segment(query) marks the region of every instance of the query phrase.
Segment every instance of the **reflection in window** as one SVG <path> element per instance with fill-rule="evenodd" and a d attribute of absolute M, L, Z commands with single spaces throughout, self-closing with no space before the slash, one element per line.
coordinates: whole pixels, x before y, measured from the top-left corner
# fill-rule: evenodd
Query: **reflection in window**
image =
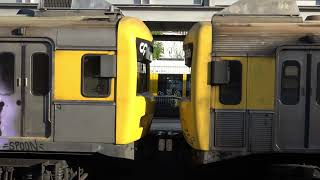
<path fill-rule="evenodd" d="M 101 55 L 85 55 L 83 59 L 82 60 L 82 94 L 86 97 L 106 97 L 109 95 L 110 85 L 110 78 L 100 77 Z"/>
<path fill-rule="evenodd" d="M 318 104 L 320 105 L 320 63 L 318 63 L 317 68 L 317 90 L 316 99 Z"/>
<path fill-rule="evenodd" d="M 0 56 L 0 94 L 3 95 L 8 95 L 13 94 L 14 90 L 14 72 L 15 68 L 14 67 L 15 61 L 14 63 L 15 58 L 13 54 L 11 53 L 1 53 Z"/>
<path fill-rule="evenodd" d="M 281 89 L 281 102 L 286 105 L 295 105 L 299 102 L 300 92 L 300 66 L 298 62 L 296 61 L 286 61 L 283 63 L 282 70 Z"/>
<path fill-rule="evenodd" d="M 43 96 L 49 93 L 50 80 L 49 79 L 50 75 L 50 71 L 49 56 L 45 53 L 34 53 L 32 57 L 32 91 L 33 95 L 39 96 Z"/>
<path fill-rule="evenodd" d="M 136 68 L 138 69 L 137 74 L 137 93 L 139 93 L 148 92 L 148 88 L 149 84 L 148 86 L 149 74 L 149 65 L 145 63 L 139 62 L 137 62 L 138 67 Z"/>
<path fill-rule="evenodd" d="M 219 90 L 220 92 L 220 96 L 219 98 L 221 103 L 227 105 L 235 105 L 240 104 L 241 100 L 242 92 L 242 65 L 240 61 L 231 61 L 229 62 L 230 68 L 230 81 L 229 83 L 225 85 L 221 85 Z"/>
<path fill-rule="evenodd" d="M 170 96 L 175 96 L 180 97 L 182 96 L 183 82 L 183 75 L 181 74 L 159 74 L 158 81 L 158 95 L 163 96 L 165 95 Z"/>

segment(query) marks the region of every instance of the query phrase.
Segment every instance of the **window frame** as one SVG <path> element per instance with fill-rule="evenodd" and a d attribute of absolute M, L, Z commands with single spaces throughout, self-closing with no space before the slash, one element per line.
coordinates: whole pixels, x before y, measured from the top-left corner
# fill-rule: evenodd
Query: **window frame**
<path fill-rule="evenodd" d="M 290 106 L 299 104 L 299 103 L 301 99 L 300 95 L 301 81 L 301 64 L 296 60 L 287 60 L 282 63 L 281 71 L 280 88 L 280 99 L 281 103 L 285 105 L 289 105 Z M 295 103 L 296 104 L 289 103 L 284 101 L 283 96 L 284 98 L 283 91 L 284 80 L 286 76 L 288 80 L 288 76 L 285 75 L 285 73 L 286 67 L 290 67 L 288 66 L 294 66 L 298 67 L 298 84 L 297 91 L 298 89 L 297 95 L 297 99 Z M 295 63 L 295 65 L 292 64 Z M 299 66 L 296 66 L 297 65 Z"/>
<path fill-rule="evenodd" d="M 84 61 L 86 57 L 91 56 L 103 56 L 108 54 L 93 54 L 87 53 L 89 54 L 83 54 L 81 58 L 81 95 L 86 98 L 106 98 L 110 97 L 111 93 L 112 89 L 111 91 L 112 85 L 112 81 L 110 81 L 114 78 L 105 78 L 99 77 L 102 79 L 106 79 L 107 84 L 108 88 L 107 90 L 108 92 L 106 94 L 102 95 L 95 96 L 91 95 L 87 95 L 84 90 L 85 88 L 85 83 L 84 68 Z M 101 58 L 100 61 L 101 63 Z"/>
<path fill-rule="evenodd" d="M 3 57 L 3 54 L 9 54 L 13 56 L 13 73 L 12 71 L 13 75 L 12 84 L 11 84 L 12 86 L 9 93 L 0 93 L 0 95 L 7 96 L 13 95 L 14 94 L 16 90 L 15 86 L 16 72 L 16 57 L 14 53 L 10 52 L 1 52 L 0 55 L 0 59 L 2 55 Z"/>
<path fill-rule="evenodd" d="M 136 85 L 137 89 L 136 92 L 139 94 L 146 93 L 144 92 L 149 92 L 150 86 L 150 63 L 148 62 L 141 61 L 137 61 L 137 87 Z M 138 69 L 139 64 L 143 64 L 145 67 L 146 82 L 146 86 L 143 91 L 138 91 L 142 89 L 139 86 L 140 78 L 140 74 L 142 74 Z"/>
<path fill-rule="evenodd" d="M 243 88 L 243 63 L 239 60 L 227 60 L 229 61 L 230 75 L 230 80 L 228 84 L 222 85 L 219 86 L 219 102 L 224 105 L 232 105 L 230 106 L 240 105 L 242 102 L 243 96 L 242 98 Z M 233 83 L 233 78 L 232 73 L 233 71 L 231 67 L 233 63 L 237 62 L 240 66 L 240 89 L 240 97 L 238 101 L 230 102 L 223 100 L 222 94 L 221 92 L 225 91 L 221 88 L 224 88 L 230 86 L 231 83 Z"/>

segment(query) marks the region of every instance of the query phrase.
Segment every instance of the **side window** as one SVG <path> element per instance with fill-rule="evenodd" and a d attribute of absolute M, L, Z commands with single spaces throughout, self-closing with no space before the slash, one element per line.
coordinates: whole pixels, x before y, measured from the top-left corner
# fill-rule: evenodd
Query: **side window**
<path fill-rule="evenodd" d="M 191 96 L 191 74 L 187 74 L 186 89 L 186 96 L 189 97 Z"/>
<path fill-rule="evenodd" d="M 49 79 L 50 75 L 50 71 L 49 56 L 45 53 L 36 53 L 32 55 L 32 94 L 38 96 L 43 96 L 49 93 L 50 87 L 50 81 Z"/>
<path fill-rule="evenodd" d="M 317 68 L 317 90 L 316 99 L 318 104 L 320 105 L 320 63 L 318 63 Z"/>
<path fill-rule="evenodd" d="M 3 95 L 9 95 L 14 93 L 14 80 L 15 62 L 15 58 L 14 54 L 10 53 L 3 53 L 1 54 L 0 55 L 0 94 Z"/>
<path fill-rule="evenodd" d="M 281 102 L 286 105 L 294 105 L 298 104 L 300 96 L 300 65 L 297 61 L 293 61 L 289 60 L 291 61 L 285 61 L 282 66 L 282 70 L 281 89 Z"/>
<path fill-rule="evenodd" d="M 82 59 L 82 95 L 85 97 L 105 97 L 109 96 L 110 92 L 110 80 L 112 79 L 105 77 L 101 77 L 101 60 L 103 55 L 84 55 Z"/>
<path fill-rule="evenodd" d="M 145 63 L 139 62 L 137 62 L 137 67 L 138 65 L 137 70 L 138 68 L 137 75 L 137 93 L 141 93 L 149 91 L 148 90 L 148 85 L 149 87 L 148 83 L 149 75 L 148 76 L 149 72 L 149 65 Z"/>
<path fill-rule="evenodd" d="M 230 69 L 230 81 L 228 84 L 220 86 L 220 94 L 219 98 L 221 103 L 227 105 L 235 105 L 240 104 L 241 100 L 242 92 L 242 65 L 240 61 L 230 61 L 229 65 Z"/>

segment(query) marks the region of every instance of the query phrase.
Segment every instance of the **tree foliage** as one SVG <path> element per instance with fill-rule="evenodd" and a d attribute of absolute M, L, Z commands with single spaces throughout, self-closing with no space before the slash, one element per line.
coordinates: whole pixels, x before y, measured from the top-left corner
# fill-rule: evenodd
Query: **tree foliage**
<path fill-rule="evenodd" d="M 153 48 L 153 59 L 157 59 L 157 60 L 163 55 L 164 51 L 163 43 L 158 41 L 154 41 Z M 152 32 L 153 35 L 162 35 L 162 33 L 157 31 Z"/>
<path fill-rule="evenodd" d="M 158 60 L 164 52 L 164 48 L 162 42 L 155 41 L 153 47 L 153 59 L 157 59 Z"/>

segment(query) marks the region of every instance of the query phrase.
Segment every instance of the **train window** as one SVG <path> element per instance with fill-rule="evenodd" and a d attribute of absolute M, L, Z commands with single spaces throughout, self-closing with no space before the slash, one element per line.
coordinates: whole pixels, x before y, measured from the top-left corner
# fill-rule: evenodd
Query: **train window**
<path fill-rule="evenodd" d="M 158 83 L 158 95 L 163 96 L 173 96 L 180 97 L 182 96 L 183 86 L 183 75 L 181 74 L 159 74 Z"/>
<path fill-rule="evenodd" d="M 0 94 L 3 95 L 8 95 L 13 94 L 14 90 L 14 73 L 15 67 L 14 69 L 15 59 L 14 54 L 10 53 L 3 53 L 1 54 L 0 55 Z"/>
<path fill-rule="evenodd" d="M 318 63 L 317 68 L 317 90 L 316 99 L 318 104 L 320 105 L 320 63 Z"/>
<path fill-rule="evenodd" d="M 49 56 L 45 53 L 34 53 L 32 57 L 32 85 L 31 83 L 32 89 L 32 94 L 36 96 L 43 96 L 47 94 L 48 94 L 49 90 L 50 82 L 49 78 L 50 74 L 49 75 L 50 71 Z"/>
<path fill-rule="evenodd" d="M 82 59 L 82 95 L 85 97 L 106 97 L 109 95 L 110 87 L 110 82 L 111 78 L 104 77 L 100 77 L 101 61 L 101 56 L 103 55 L 84 55 Z"/>
<path fill-rule="evenodd" d="M 189 97 L 191 96 L 191 74 L 187 74 L 186 89 L 186 96 Z"/>
<path fill-rule="evenodd" d="M 299 102 L 300 94 L 300 64 L 296 61 L 287 61 L 283 63 L 282 70 L 281 89 L 281 102 L 286 105 L 295 105 Z"/>
<path fill-rule="evenodd" d="M 230 64 L 230 81 L 228 84 L 222 85 L 221 85 L 219 90 L 220 92 L 220 96 L 219 98 L 221 103 L 227 105 L 235 105 L 240 104 L 241 100 L 242 92 L 242 65 L 240 61 L 230 61 L 229 66 Z"/>
<path fill-rule="evenodd" d="M 148 76 L 150 69 L 149 71 L 149 67 L 148 64 L 140 62 L 137 62 L 137 67 L 138 65 L 137 70 L 138 68 L 137 75 L 137 93 L 141 93 L 149 91 L 148 90 L 148 86 L 149 74 Z"/>

